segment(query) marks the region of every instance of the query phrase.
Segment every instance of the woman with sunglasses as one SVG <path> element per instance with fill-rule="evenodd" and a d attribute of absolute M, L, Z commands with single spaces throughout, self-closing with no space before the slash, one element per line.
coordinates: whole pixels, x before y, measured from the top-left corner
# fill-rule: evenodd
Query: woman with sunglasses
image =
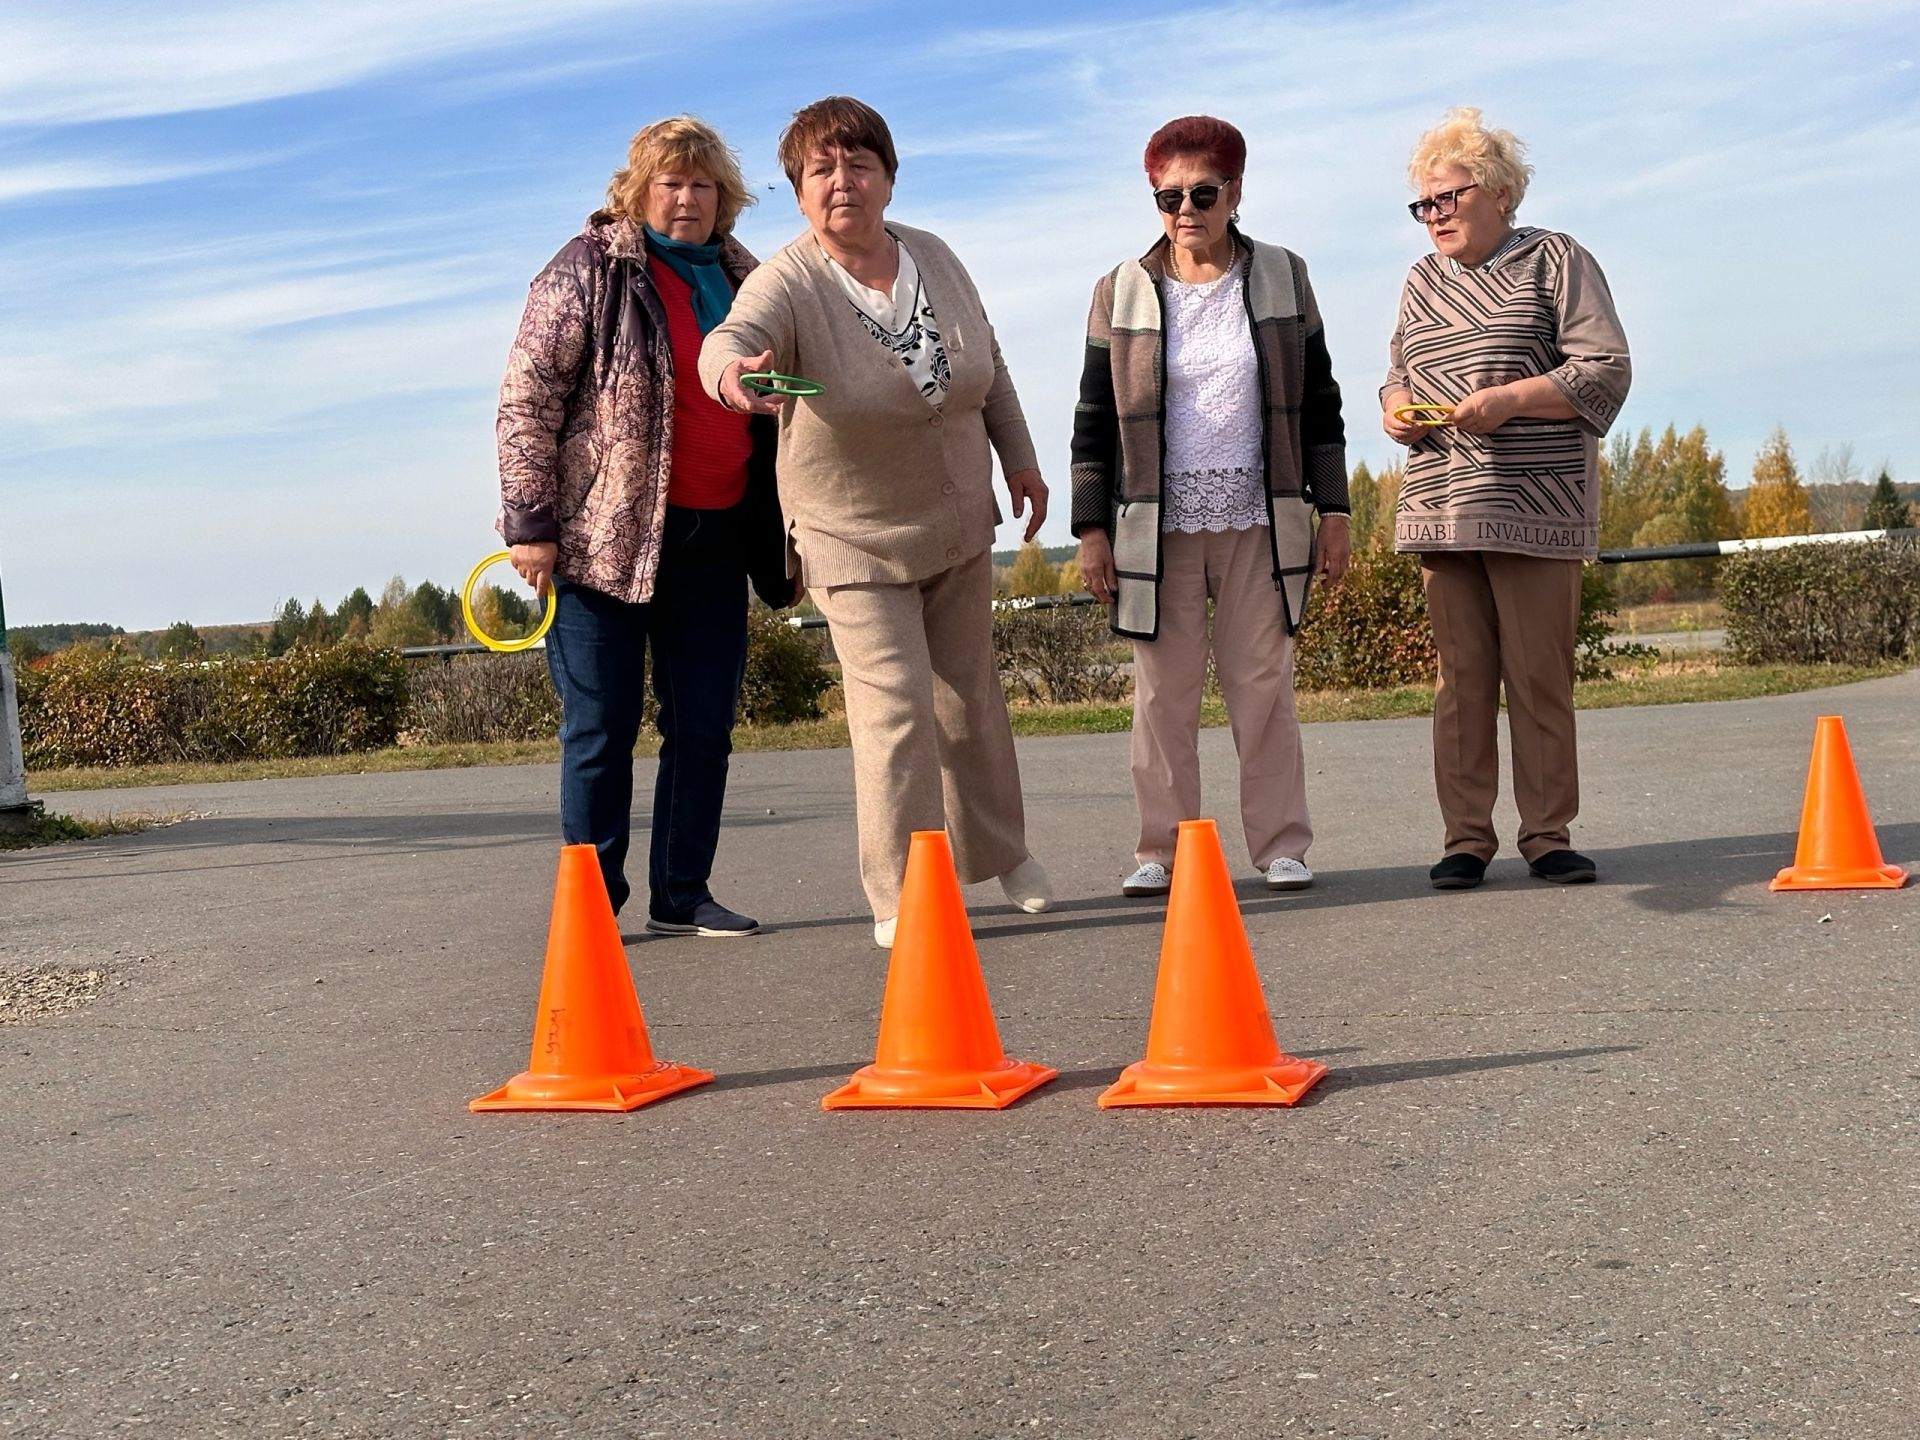
<path fill-rule="evenodd" d="M 1349 560 L 1348 500 L 1340 398 L 1311 285 L 1298 255 L 1245 236 L 1236 228 L 1247 146 L 1237 128 L 1211 116 L 1170 121 L 1150 138 L 1143 159 L 1164 232 L 1143 256 L 1120 265 L 1095 285 L 1073 438 L 1072 515 L 1084 585 L 1111 610 L 1112 629 L 1133 640 L 1135 693 L 1131 766 L 1140 820 L 1134 869 L 1121 884 L 1125 896 L 1160 895 L 1169 890 L 1178 823 L 1202 813 L 1197 726 L 1208 661 L 1208 600 L 1214 604 L 1211 646 L 1239 761 L 1241 814 L 1250 856 L 1273 890 L 1299 890 L 1313 883 L 1305 858 L 1312 838 L 1292 680 L 1292 636 L 1300 626 L 1312 575 L 1338 583 Z"/>
<path fill-rule="evenodd" d="M 1396 517 L 1396 549 L 1418 554 L 1439 659 L 1433 737 L 1435 780 L 1445 828 L 1443 857 L 1429 872 L 1436 889 L 1468 889 L 1480 884 L 1498 844 L 1491 813 L 1498 790 L 1497 712 L 1503 683 L 1508 705 L 1519 850 L 1534 877 L 1558 883 L 1591 882 L 1597 866 L 1570 846 L 1570 826 L 1579 808 L 1573 682 L 1583 559 L 1598 553 L 1597 442 L 1617 416 L 1631 383 L 1627 344 L 1600 266 L 1568 235 L 1513 223 L 1532 172 L 1515 135 L 1484 127 L 1478 109 L 1461 108 L 1420 138 L 1409 161 L 1413 219 L 1424 226 L 1435 251 L 1415 264 L 1406 280 L 1381 399 L 1385 433 L 1410 449 Z"/>

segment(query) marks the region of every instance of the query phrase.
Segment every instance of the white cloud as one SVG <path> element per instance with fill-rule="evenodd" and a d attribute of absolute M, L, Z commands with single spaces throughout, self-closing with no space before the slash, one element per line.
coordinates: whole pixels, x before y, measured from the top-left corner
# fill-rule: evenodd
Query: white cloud
<path fill-rule="evenodd" d="M 237 158 L 198 162 L 155 164 L 123 159 L 84 158 L 19 165 L 0 165 L 0 204 L 80 192 L 164 184 L 186 179 L 234 171 L 258 162 Z"/>
<path fill-rule="evenodd" d="M 114 4 L 12 1 L 0 17 L 0 53 L 8 57 L 0 76 L 0 124 L 56 124 L 181 113 L 319 92 L 402 68 L 509 43 L 606 15 L 632 15 L 644 6 L 637 0 L 437 0 L 223 0 L 219 3 Z"/>

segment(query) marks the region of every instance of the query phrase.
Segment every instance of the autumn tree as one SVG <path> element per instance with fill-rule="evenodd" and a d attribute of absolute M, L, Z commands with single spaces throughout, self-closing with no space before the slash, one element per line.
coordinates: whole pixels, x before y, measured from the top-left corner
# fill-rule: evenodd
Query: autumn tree
<path fill-rule="evenodd" d="M 1349 502 L 1351 513 L 1350 526 L 1353 550 L 1357 552 L 1374 544 L 1380 517 L 1378 485 L 1369 467 L 1363 461 L 1356 464 L 1349 478 Z"/>
<path fill-rule="evenodd" d="M 370 624 L 374 608 L 374 602 L 364 587 L 357 587 L 343 599 L 333 615 L 336 638 L 363 638 Z"/>
<path fill-rule="evenodd" d="M 1807 534 L 1812 526 L 1807 495 L 1783 428 L 1776 428 L 1757 456 L 1753 472 L 1753 482 L 1747 491 L 1744 534 L 1751 538 Z"/>
<path fill-rule="evenodd" d="M 1027 541 L 1021 548 L 1011 569 L 1007 586 L 1008 595 L 1018 597 L 1049 595 L 1058 593 L 1059 578 L 1056 568 L 1046 557 L 1043 549 L 1037 541 Z"/>
<path fill-rule="evenodd" d="M 433 643 L 438 637 L 410 602 L 411 597 L 403 577 L 396 575 L 386 583 L 368 626 L 368 640 L 374 645 L 386 648 L 399 648 Z"/>
<path fill-rule="evenodd" d="M 204 657 L 206 650 L 204 639 L 190 622 L 180 621 L 169 626 L 160 638 L 157 653 L 161 660 L 196 660 Z"/>
<path fill-rule="evenodd" d="M 1914 517 L 1910 506 L 1899 497 L 1887 469 L 1883 466 L 1876 480 L 1865 509 L 1862 527 L 1868 529 L 1905 529 L 1914 527 Z"/>
<path fill-rule="evenodd" d="M 301 640 L 306 625 L 307 613 L 297 600 L 290 597 L 278 609 L 264 640 L 265 653 L 271 656 L 283 655 Z"/>

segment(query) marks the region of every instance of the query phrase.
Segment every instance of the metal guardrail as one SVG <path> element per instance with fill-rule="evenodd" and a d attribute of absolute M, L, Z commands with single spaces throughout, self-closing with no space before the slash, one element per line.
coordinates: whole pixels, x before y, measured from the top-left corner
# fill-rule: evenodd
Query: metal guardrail
<path fill-rule="evenodd" d="M 1791 548 L 1799 545 L 1920 538 L 1920 528 L 1902 528 L 1687 543 L 1667 546 L 1601 550 L 1596 558 L 1599 564 L 1618 564 L 1685 559 L 1718 558 L 1737 553 Z M 993 602 L 995 609 L 1047 609 L 1100 603 L 1091 594 L 1079 594 L 1005 598 Z M 437 658 L 448 662 L 457 655 L 485 653 L 486 647 L 475 642 L 404 647 L 400 652 L 404 658 Z M 826 629 L 826 617 L 815 615 L 785 617 L 784 623 L 796 629 Z M 529 649 L 544 649 L 543 641 Z"/>

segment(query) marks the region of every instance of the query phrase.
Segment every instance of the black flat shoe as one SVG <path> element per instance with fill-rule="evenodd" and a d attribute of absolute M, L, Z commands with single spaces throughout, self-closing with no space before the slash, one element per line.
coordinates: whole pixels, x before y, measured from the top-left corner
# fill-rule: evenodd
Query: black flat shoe
<path fill-rule="evenodd" d="M 1561 849 L 1546 853 L 1529 863 L 1530 875 L 1553 883 L 1566 884 L 1592 883 L 1597 879 L 1597 868 L 1593 860 L 1571 849 Z"/>
<path fill-rule="evenodd" d="M 737 938 L 759 934 L 758 921 L 733 911 L 714 899 L 698 902 L 688 913 L 676 916 L 649 915 L 645 928 L 652 933 L 666 935 L 695 935 L 705 938 Z"/>
<path fill-rule="evenodd" d="M 1462 852 L 1446 855 L 1430 869 L 1429 875 L 1432 888 L 1446 890 L 1470 889 L 1479 886 L 1484 878 L 1488 863 L 1474 855 Z"/>

